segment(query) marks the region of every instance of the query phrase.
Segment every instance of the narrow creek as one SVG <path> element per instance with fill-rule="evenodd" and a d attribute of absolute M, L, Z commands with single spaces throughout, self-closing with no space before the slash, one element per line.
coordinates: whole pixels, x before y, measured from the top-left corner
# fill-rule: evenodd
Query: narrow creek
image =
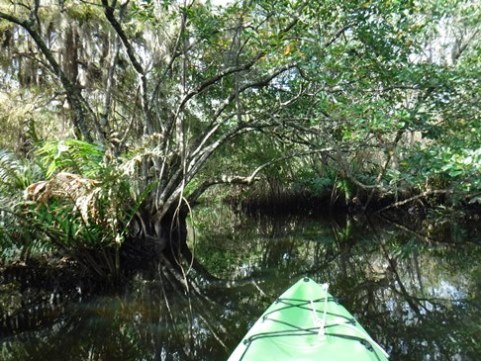
<path fill-rule="evenodd" d="M 194 277 L 189 293 L 184 292 L 168 269 L 158 265 L 135 275 L 121 291 L 82 298 L 80 291 L 74 302 L 60 302 L 61 296 L 52 293 L 41 296 L 17 280 L 2 280 L 0 304 L 3 321 L 0 325 L 0 361 L 35 360 L 225 360 L 248 329 L 270 303 L 295 281 L 305 276 L 330 284 L 330 290 L 388 352 L 392 361 L 457 360 L 478 360 L 481 349 L 481 232 L 474 223 L 444 221 L 422 224 L 416 229 L 374 219 L 345 217 L 325 218 L 317 216 L 249 216 L 235 213 L 223 206 L 196 209 L 190 228 L 190 241 L 195 257 L 216 280 L 207 282 L 199 273 L 184 267 L 184 271 Z M 12 317 L 24 310 L 21 320 Z"/>

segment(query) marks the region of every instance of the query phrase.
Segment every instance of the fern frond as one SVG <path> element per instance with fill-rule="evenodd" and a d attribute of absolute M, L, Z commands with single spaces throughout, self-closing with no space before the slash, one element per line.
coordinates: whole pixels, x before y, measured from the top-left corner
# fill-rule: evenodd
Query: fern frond
<path fill-rule="evenodd" d="M 45 142 L 43 146 L 36 151 L 36 156 L 38 156 L 46 171 L 47 178 L 58 172 L 65 171 L 89 177 L 93 177 L 97 176 L 102 166 L 102 161 L 104 153 L 103 148 L 97 145 L 73 139 Z"/>
<path fill-rule="evenodd" d="M 22 189 L 26 187 L 30 183 L 28 177 L 28 171 L 26 166 L 11 153 L 6 151 L 0 151 L 0 193 L 8 193 Z"/>

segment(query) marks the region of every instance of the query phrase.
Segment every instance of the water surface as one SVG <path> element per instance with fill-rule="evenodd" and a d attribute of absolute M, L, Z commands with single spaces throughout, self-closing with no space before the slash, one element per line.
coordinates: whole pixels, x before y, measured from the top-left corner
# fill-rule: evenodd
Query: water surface
<path fill-rule="evenodd" d="M 184 271 L 193 277 L 187 293 L 181 288 L 182 276 L 159 264 L 138 274 L 130 280 L 123 290 L 86 298 L 78 297 L 76 302 L 60 302 L 58 295 L 44 295 L 37 303 L 30 287 L 17 287 L 4 281 L 0 304 L 11 315 L 22 311 L 28 313 L 20 327 L 0 325 L 0 360 L 225 360 L 248 329 L 273 300 L 300 277 L 309 276 L 320 282 L 329 282 L 330 290 L 390 354 L 392 361 L 439 360 L 478 360 L 481 352 L 481 235 L 478 229 L 463 223 L 429 221 L 400 225 L 367 218 L 354 219 L 349 217 L 327 218 L 308 216 L 249 217 L 222 207 L 198 209 L 194 214 L 195 237 L 191 227 L 191 244 L 196 258 L 216 280 L 206 281 L 206 277 L 184 265 Z"/>

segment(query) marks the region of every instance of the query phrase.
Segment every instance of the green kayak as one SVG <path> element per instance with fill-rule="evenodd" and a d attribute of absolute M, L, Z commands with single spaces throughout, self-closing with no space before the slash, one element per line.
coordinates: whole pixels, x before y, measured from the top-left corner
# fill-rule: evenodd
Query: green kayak
<path fill-rule="evenodd" d="M 279 297 L 264 313 L 248 332 L 242 341 L 233 352 L 228 361 L 281 361 L 285 360 L 296 361 L 312 361 L 316 360 L 331 361 L 387 361 L 388 355 L 367 333 L 348 311 L 329 294 L 327 284 L 321 285 L 308 278 L 304 278 L 296 283 Z"/>

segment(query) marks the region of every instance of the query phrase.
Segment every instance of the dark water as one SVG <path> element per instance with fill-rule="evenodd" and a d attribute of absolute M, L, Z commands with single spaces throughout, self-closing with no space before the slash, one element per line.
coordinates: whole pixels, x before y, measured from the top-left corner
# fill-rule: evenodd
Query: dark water
<path fill-rule="evenodd" d="M 225 360 L 247 330 L 271 302 L 295 281 L 307 275 L 320 282 L 328 282 L 332 293 L 353 313 L 368 331 L 391 355 L 391 361 L 440 360 L 481 360 L 481 234 L 475 222 L 469 225 L 459 221 L 415 221 L 401 226 L 372 219 L 322 219 L 318 217 L 298 216 L 272 218 L 239 216 L 226 209 L 198 209 L 193 220 L 197 228 L 192 243 L 196 259 L 219 280 L 207 282 L 204 276 L 184 265 L 184 270 L 190 279 L 189 292 L 182 291 L 180 276 L 159 264 L 135 276 L 122 292 L 111 292 L 107 295 L 84 298 L 82 302 L 61 302 L 61 296 L 48 293 L 40 298 L 28 287 L 19 289 L 15 284 L 4 281 L 0 289 L 0 312 L 12 316 L 22 310 L 28 314 L 15 324 L 0 324 L 0 360 Z"/>

